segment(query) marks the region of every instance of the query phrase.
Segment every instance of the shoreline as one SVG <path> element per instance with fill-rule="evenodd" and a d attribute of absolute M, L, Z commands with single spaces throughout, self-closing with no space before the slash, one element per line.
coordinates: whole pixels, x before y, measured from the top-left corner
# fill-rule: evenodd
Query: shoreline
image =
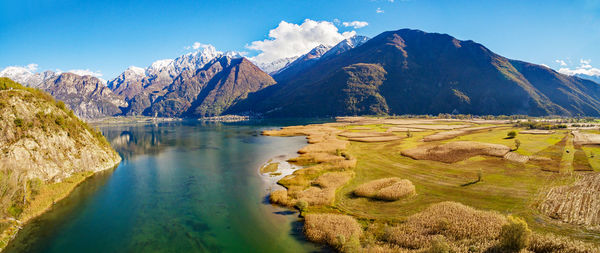
<path fill-rule="evenodd" d="M 485 181 L 477 186 L 504 187 L 503 182 L 508 179 L 538 185 L 536 181 L 543 181 L 547 187 L 558 187 L 573 184 L 569 179 L 539 171 L 535 168 L 511 161 L 503 160 L 488 155 L 481 158 L 441 164 L 435 157 L 411 158 L 400 152 L 429 146 L 470 140 L 509 146 L 513 140 L 505 138 L 509 131 L 524 131 L 523 136 L 519 135 L 524 144 L 519 151 L 535 154 L 539 152 L 551 157 L 555 154 L 546 154 L 546 148 L 559 145 L 564 131 L 558 131 L 548 135 L 527 135 L 526 128 L 507 124 L 507 122 L 484 121 L 475 123 L 481 125 L 491 124 L 508 125 L 505 129 L 498 130 L 480 129 L 476 132 L 466 132 L 452 138 L 427 142 L 421 141 L 432 135 L 455 131 L 456 126 L 437 119 L 405 119 L 356 117 L 338 119 L 336 123 L 297 125 L 263 131 L 262 136 L 303 136 L 307 138 L 308 145 L 298 151 L 298 157 L 288 160 L 293 164 L 302 166 L 290 176 L 284 176 L 276 184 L 282 186 L 284 190 L 273 190 L 270 195 L 270 203 L 295 211 L 300 210 L 307 238 L 314 243 L 332 246 L 337 249 L 352 246 L 345 243 L 356 243 L 365 249 L 391 250 L 395 247 L 410 248 L 401 241 L 393 241 L 394 245 L 382 237 L 373 243 L 358 241 L 362 233 L 371 236 L 386 233 L 392 236 L 425 226 L 439 221 L 433 219 L 421 222 L 420 217 L 431 216 L 453 216 L 461 212 L 479 216 L 495 226 L 494 232 L 477 242 L 486 249 L 496 247 L 501 227 L 505 226 L 508 213 L 502 213 L 497 201 L 484 199 L 479 203 L 468 205 L 462 203 L 480 199 L 476 192 L 460 184 L 476 174 L 482 163 L 490 166 L 482 173 Z M 547 243 L 552 246 L 576 247 L 595 249 L 598 245 L 589 239 L 578 235 L 571 225 L 555 219 L 548 225 L 536 223 L 532 220 L 537 216 L 519 209 L 527 210 L 528 206 L 519 202 L 524 198 L 518 196 L 511 199 L 516 215 L 532 228 L 531 240 Z M 348 197 L 359 188 L 395 177 L 405 179 L 413 188 L 413 194 L 388 201 L 373 201 L 377 196 Z M 356 237 L 354 241 L 335 241 L 336 235 L 345 231 L 326 225 L 341 222 L 348 228 L 354 228 L 358 232 L 347 234 L 345 238 Z M 423 177 L 413 169 L 423 164 L 428 165 L 433 172 L 439 171 L 437 181 Z M 508 166 L 519 167 L 518 174 L 504 175 L 501 170 Z M 568 237 L 568 241 L 548 243 L 552 236 Z M 452 240 L 452 247 L 460 248 L 470 246 L 459 240 Z M 446 189 L 464 191 L 465 195 L 456 196 Z M 529 193 L 525 187 L 515 186 L 511 190 Z M 482 232 L 481 227 L 469 224 L 475 234 Z M 414 222 L 407 225 L 399 225 L 395 222 L 408 219 Z M 444 195 L 435 202 L 430 202 L 426 197 Z M 457 182 L 440 186 L 437 182 L 447 182 L 448 177 Z M 388 131 L 399 126 L 413 130 Z M 394 135 L 398 138 L 384 140 L 378 137 Z M 408 211 L 398 213 L 393 210 L 409 207 Z M 428 244 L 419 244 L 419 249 L 427 249 Z M 552 181 L 544 181 L 548 175 L 553 176 Z M 427 190 L 433 186 L 441 188 L 435 191 Z M 385 226 L 391 226 L 395 230 L 386 230 Z M 465 127 L 474 122 L 464 121 Z M 420 192 L 414 193 L 414 184 Z M 363 159 L 357 167 L 356 160 Z M 494 197 L 504 197 L 497 193 Z M 409 236 L 421 236 L 417 233 Z"/>
<path fill-rule="evenodd" d="M 54 205 L 71 195 L 72 192 L 81 184 L 91 177 L 99 173 L 105 172 L 116 169 L 123 159 L 117 154 L 118 159 L 116 159 L 115 164 L 103 166 L 99 169 L 82 172 L 72 175 L 61 182 L 43 185 L 46 187 L 56 186 L 65 182 L 68 182 L 65 190 L 58 193 L 53 199 L 52 203 L 42 203 L 43 207 L 34 211 L 31 213 L 27 213 L 27 209 L 23 211 L 24 217 L 20 219 L 11 219 L 14 223 L 0 233 L 0 252 L 2 252 L 18 234 L 23 227 L 27 225 L 33 220 L 51 210 Z M 38 196 L 43 194 L 45 192 L 40 192 Z M 53 189 L 46 189 L 47 192 Z M 34 198 L 34 204 L 36 199 Z"/>

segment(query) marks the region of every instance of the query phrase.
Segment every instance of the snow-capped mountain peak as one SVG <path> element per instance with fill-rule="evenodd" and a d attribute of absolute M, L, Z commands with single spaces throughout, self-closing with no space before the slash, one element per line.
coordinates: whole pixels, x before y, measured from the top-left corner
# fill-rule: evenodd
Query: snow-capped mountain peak
<path fill-rule="evenodd" d="M 146 74 L 146 70 L 143 68 L 135 66 L 131 66 L 127 68 L 124 73 L 127 73 L 129 75 L 142 76 Z"/>
<path fill-rule="evenodd" d="M 300 57 L 301 56 L 294 56 L 292 57 L 283 58 L 270 62 L 260 62 L 254 61 L 251 59 L 252 62 L 262 70 L 268 74 L 272 74 L 287 66 L 287 65 L 291 63 Z"/>
<path fill-rule="evenodd" d="M 47 71 L 39 73 L 35 73 L 37 65 L 33 64 L 24 67 L 18 66 L 11 66 L 7 67 L 0 71 L 0 77 L 7 77 L 17 82 L 27 86 L 35 87 L 39 86 L 42 82 L 59 74 L 53 71 Z"/>
<path fill-rule="evenodd" d="M 356 35 L 354 36 L 343 40 L 334 46 L 321 57 L 326 58 L 337 55 L 359 46 L 363 44 L 369 40 L 369 38 L 365 36 Z"/>

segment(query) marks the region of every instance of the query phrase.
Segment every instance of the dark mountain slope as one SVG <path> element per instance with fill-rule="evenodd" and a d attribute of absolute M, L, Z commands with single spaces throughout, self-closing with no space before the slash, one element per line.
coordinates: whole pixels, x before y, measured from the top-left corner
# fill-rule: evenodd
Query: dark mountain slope
<path fill-rule="evenodd" d="M 358 107 L 341 111 L 329 109 L 341 100 L 350 105 L 354 100 L 362 100 L 364 93 L 345 92 L 343 87 L 348 84 L 348 79 L 341 77 L 340 73 L 346 71 L 346 67 L 361 63 L 380 66 L 383 70 L 365 74 L 360 80 L 378 79 L 382 81 L 376 90 L 383 100 L 376 104 L 381 105 L 386 104 L 390 114 L 416 114 L 461 113 L 480 114 L 576 115 L 582 112 L 589 115 L 598 115 L 597 95 L 598 85 L 562 75 L 544 67 L 531 64 L 526 66 L 498 55 L 481 45 L 471 41 L 460 41 L 448 35 L 405 29 L 381 34 L 360 46 L 333 57 L 319 61 L 287 81 L 270 87 L 251 95 L 248 99 L 231 108 L 228 112 L 237 113 L 250 111 L 268 116 L 323 116 L 371 114 L 376 113 L 368 107 Z M 550 76 L 558 76 L 555 83 L 546 83 Z M 319 106 L 313 106 L 314 101 L 319 101 Z M 330 89 L 339 89 L 333 93 Z M 552 91 L 558 89 L 563 92 Z"/>
<path fill-rule="evenodd" d="M 134 97 L 131 103 L 130 111 L 140 111 L 145 115 L 167 117 L 199 117 L 219 115 L 233 104 L 242 99 L 246 98 L 247 94 L 259 90 L 275 83 L 273 79 L 245 58 L 233 58 L 222 56 L 214 59 L 199 69 L 186 69 L 174 79 L 173 83 L 163 90 L 150 93 L 143 93 Z"/>

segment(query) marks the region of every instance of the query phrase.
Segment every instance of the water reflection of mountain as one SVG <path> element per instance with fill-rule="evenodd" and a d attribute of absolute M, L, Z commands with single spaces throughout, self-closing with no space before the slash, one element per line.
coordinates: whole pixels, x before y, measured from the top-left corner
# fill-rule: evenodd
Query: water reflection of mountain
<path fill-rule="evenodd" d="M 102 127 L 101 130 L 114 149 L 125 159 L 130 159 L 138 155 L 145 154 L 158 154 L 168 147 L 167 143 L 164 143 L 167 137 L 167 132 L 165 128 L 161 128 L 157 125 L 150 125 L 144 124 L 142 125 L 124 125 Z"/>
<path fill-rule="evenodd" d="M 259 138 L 261 130 L 296 124 L 301 124 L 312 123 L 316 120 L 300 119 L 298 120 L 279 121 L 277 120 L 255 120 L 240 122 L 225 123 L 219 122 L 199 122 L 195 120 L 171 122 L 164 122 L 152 124 L 141 123 L 137 123 L 114 125 L 101 125 L 100 129 L 110 143 L 124 159 L 131 159 L 139 155 L 156 155 L 172 147 L 179 151 L 200 150 L 204 150 L 208 151 L 221 149 L 225 145 L 232 145 L 229 140 L 234 139 L 241 139 L 241 143 L 251 144 L 265 141 L 265 139 Z M 315 121 L 328 121 L 323 119 Z"/>

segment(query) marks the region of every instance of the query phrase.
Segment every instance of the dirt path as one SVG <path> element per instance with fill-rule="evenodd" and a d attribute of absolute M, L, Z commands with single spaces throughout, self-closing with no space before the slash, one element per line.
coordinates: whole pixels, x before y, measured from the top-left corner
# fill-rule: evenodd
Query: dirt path
<path fill-rule="evenodd" d="M 573 136 L 572 134 L 568 134 L 565 146 L 563 150 L 563 154 L 559 169 L 559 173 L 564 174 L 571 173 L 573 170 L 573 162 L 575 151 L 575 149 L 573 143 Z"/>

